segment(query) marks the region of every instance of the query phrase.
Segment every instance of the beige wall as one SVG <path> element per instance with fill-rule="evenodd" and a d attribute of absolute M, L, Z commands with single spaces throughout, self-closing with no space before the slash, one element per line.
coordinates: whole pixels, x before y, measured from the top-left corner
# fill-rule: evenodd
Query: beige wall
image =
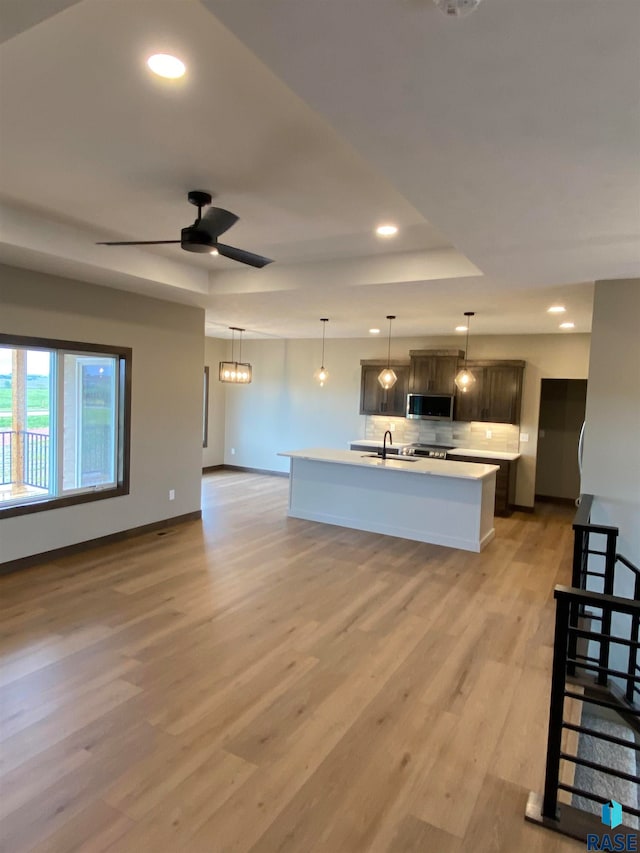
<path fill-rule="evenodd" d="M 640 389 L 637 378 L 640 367 L 640 337 L 637 332 L 640 316 L 640 279 L 596 282 L 593 321 L 593 337 L 587 398 L 586 423 L 583 464 L 582 491 L 595 496 L 592 518 L 595 522 L 620 527 L 620 537 L 618 551 L 640 567 Z M 624 589 L 616 591 L 632 595 L 631 577 L 626 575 L 628 580 Z"/>
<path fill-rule="evenodd" d="M 213 338 L 205 338 L 205 365 L 209 365 L 208 447 L 203 449 L 202 460 L 202 467 L 222 465 L 224 461 L 225 412 L 225 385 L 219 381 L 218 374 L 219 362 L 225 359 L 229 348 L 226 341 Z"/>
<path fill-rule="evenodd" d="M 126 496 L 0 520 L 0 563 L 198 510 L 200 506 L 200 476 L 202 460 L 202 376 L 204 345 L 204 312 L 199 309 L 21 269 L 0 266 L 0 329 L 2 333 L 131 347 L 133 351 L 131 457 L 131 493 Z M 169 489 L 175 489 L 175 501 L 168 501 Z"/>
<path fill-rule="evenodd" d="M 359 415 L 360 358 L 386 357 L 386 341 L 378 339 L 331 340 L 327 339 L 325 364 L 331 375 L 327 385 L 321 389 L 312 381 L 313 372 L 319 365 L 321 346 L 318 340 L 244 341 L 243 352 L 253 365 L 254 381 L 250 386 L 226 387 L 225 463 L 278 471 L 288 471 L 288 460 L 277 456 L 278 451 L 317 446 L 345 448 L 351 440 L 364 437 L 366 419 Z M 533 506 L 540 388 L 540 378 L 587 378 L 590 336 L 585 334 L 520 336 L 471 336 L 469 356 L 473 358 L 522 359 L 526 361 L 520 432 L 528 435 L 528 441 L 520 444 L 521 459 L 519 464 L 517 502 L 526 506 Z M 463 336 L 392 339 L 392 358 L 408 357 L 409 349 L 463 346 Z"/>

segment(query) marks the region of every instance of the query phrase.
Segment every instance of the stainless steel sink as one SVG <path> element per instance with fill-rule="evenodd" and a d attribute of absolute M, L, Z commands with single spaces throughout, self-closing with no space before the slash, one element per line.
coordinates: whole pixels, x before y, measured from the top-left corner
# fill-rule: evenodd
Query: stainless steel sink
<path fill-rule="evenodd" d="M 361 458 L 373 458 L 388 462 L 410 462 L 412 463 L 418 461 L 418 458 L 409 456 L 401 455 L 391 455 L 386 457 L 386 460 L 383 460 L 381 454 L 362 454 Z"/>

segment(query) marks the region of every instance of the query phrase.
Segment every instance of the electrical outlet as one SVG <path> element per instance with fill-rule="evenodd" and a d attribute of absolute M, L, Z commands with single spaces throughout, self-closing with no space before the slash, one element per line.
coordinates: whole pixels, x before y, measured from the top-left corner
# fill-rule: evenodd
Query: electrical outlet
<path fill-rule="evenodd" d="M 492 437 L 492 430 L 486 430 L 486 437 L 487 439 L 491 439 Z"/>
<path fill-rule="evenodd" d="M 390 423 L 389 424 L 389 429 L 392 433 L 394 432 L 396 428 L 396 424 L 392 422 Z"/>
<path fill-rule="evenodd" d="M 529 440 L 529 434 L 527 433 L 520 433 L 520 442 L 528 442 Z"/>
<path fill-rule="evenodd" d="M 235 455 L 236 451 L 235 448 L 232 447 L 230 451 L 231 455 Z"/>
<path fill-rule="evenodd" d="M 175 491 L 176 490 L 172 489 L 170 490 L 169 491 L 169 500 L 172 501 L 175 499 Z"/>

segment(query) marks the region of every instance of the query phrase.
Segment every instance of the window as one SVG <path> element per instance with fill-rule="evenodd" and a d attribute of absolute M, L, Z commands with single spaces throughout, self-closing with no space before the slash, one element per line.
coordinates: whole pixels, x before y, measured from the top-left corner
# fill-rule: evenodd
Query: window
<path fill-rule="evenodd" d="M 126 494 L 129 490 L 129 445 L 131 350 L 90 344 L 0 335 L 0 518 Z"/>

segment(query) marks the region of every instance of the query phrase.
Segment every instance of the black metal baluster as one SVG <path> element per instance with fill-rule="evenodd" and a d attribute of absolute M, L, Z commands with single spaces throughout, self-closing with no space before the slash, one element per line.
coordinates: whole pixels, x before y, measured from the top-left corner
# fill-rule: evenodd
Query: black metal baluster
<path fill-rule="evenodd" d="M 543 816 L 553 820 L 557 820 L 557 803 L 562 733 L 564 703 L 566 660 L 568 642 L 569 598 L 556 590 L 556 613 L 551 691 L 545 783 L 542 812 Z"/>
<path fill-rule="evenodd" d="M 583 580 L 583 561 L 585 552 L 588 548 L 588 533 L 583 527 L 574 526 L 574 542 L 572 572 L 572 586 L 575 588 L 582 588 Z M 569 621 L 571 628 L 576 629 L 578 625 L 580 609 L 576 601 L 572 601 L 570 605 L 570 610 Z M 577 636 L 574 630 L 569 633 L 569 643 L 568 656 L 570 661 L 575 661 L 577 650 Z M 567 674 L 571 676 L 575 676 L 576 668 L 575 663 L 569 662 L 567 669 Z"/>
<path fill-rule="evenodd" d="M 610 647 L 611 621 L 611 610 L 603 608 L 601 628 L 603 636 L 600 641 L 600 647 L 599 664 L 602 669 L 598 674 L 596 681 L 599 685 L 606 686 L 608 682 L 608 675 L 606 671 L 609 667 Z M 606 532 L 606 549 L 604 583 L 603 594 L 608 595 L 613 595 L 616 557 L 616 548 L 617 530 Z"/>
<path fill-rule="evenodd" d="M 640 632 L 640 614 L 636 613 L 631 618 L 631 633 L 630 638 L 633 644 L 629 649 L 628 675 L 626 693 L 626 699 L 630 704 L 634 704 L 636 688 L 636 683 L 638 680 L 637 663 L 638 657 L 638 644 Z M 634 593 L 634 597 L 636 601 L 640 601 L 640 574 L 636 574 L 635 578 Z"/>

